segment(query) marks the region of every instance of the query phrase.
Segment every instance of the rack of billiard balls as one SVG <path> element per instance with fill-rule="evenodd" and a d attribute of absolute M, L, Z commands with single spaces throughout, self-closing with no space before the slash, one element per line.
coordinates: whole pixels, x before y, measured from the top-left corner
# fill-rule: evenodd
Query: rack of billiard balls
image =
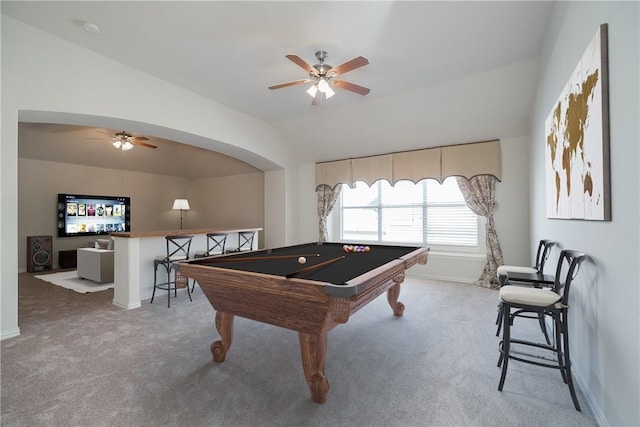
<path fill-rule="evenodd" d="M 370 251 L 370 247 L 368 246 L 354 245 L 343 245 L 343 250 L 348 253 L 355 252 L 368 252 Z"/>

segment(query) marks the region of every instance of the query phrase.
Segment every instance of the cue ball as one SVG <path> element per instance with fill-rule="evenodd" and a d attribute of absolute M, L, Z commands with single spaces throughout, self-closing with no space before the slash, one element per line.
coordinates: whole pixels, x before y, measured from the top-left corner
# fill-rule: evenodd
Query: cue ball
<path fill-rule="evenodd" d="M 305 264 L 306 262 L 306 258 L 304 257 L 300 257 L 299 256 L 298 261 L 301 264 Z"/>

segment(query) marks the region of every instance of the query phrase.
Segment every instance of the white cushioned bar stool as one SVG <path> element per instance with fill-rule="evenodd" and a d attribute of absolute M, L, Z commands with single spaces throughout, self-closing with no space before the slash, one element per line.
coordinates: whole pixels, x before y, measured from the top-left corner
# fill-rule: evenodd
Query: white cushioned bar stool
<path fill-rule="evenodd" d="M 576 410 L 581 411 L 576 395 L 571 373 L 571 362 L 569 350 L 568 305 L 569 293 L 571 285 L 579 270 L 580 265 L 586 257 L 585 253 L 569 250 L 562 250 L 558 261 L 553 288 L 529 287 L 510 285 L 509 280 L 500 290 L 500 305 L 503 322 L 503 338 L 500 342 L 499 347 L 500 354 L 498 364 L 502 369 L 498 390 L 502 392 L 510 359 L 539 366 L 560 369 L 563 380 L 568 386 Z M 554 329 L 554 342 L 550 344 L 512 338 L 512 329 L 515 318 L 526 318 L 552 317 Z M 513 345 L 536 349 L 535 354 L 522 351 L 514 351 Z M 543 352 L 551 352 L 555 359 L 545 356 Z"/>
<path fill-rule="evenodd" d="M 498 266 L 497 271 L 497 275 L 500 285 L 502 287 L 507 279 L 508 273 L 512 272 L 515 273 L 543 273 L 545 264 L 550 254 L 552 247 L 556 245 L 555 241 L 543 239 L 539 243 L 534 266 L 531 267 L 527 266 L 520 266 L 506 265 Z"/>
<path fill-rule="evenodd" d="M 535 287 L 553 287 L 553 276 L 534 276 L 544 274 L 544 268 L 552 249 L 556 244 L 556 242 L 548 239 L 541 239 L 538 245 L 534 266 L 525 266 L 503 265 L 497 267 L 497 276 L 501 288 L 509 278 L 512 285 L 518 284 L 522 286 Z M 502 323 L 500 307 L 498 303 L 498 312 L 496 320 L 497 329 L 496 336 L 499 336 Z M 550 340 L 545 326 L 543 316 L 540 319 L 540 325 L 548 344 L 550 344 Z M 517 276 L 521 280 L 516 280 Z"/>
<path fill-rule="evenodd" d="M 154 260 L 154 286 L 152 296 L 150 303 L 153 303 L 156 289 L 167 290 L 168 300 L 168 307 L 170 307 L 170 296 L 172 289 L 174 292 L 174 296 L 177 296 L 177 289 L 185 287 L 185 282 L 190 301 L 192 300 L 187 278 L 180 275 L 176 264 L 189 259 L 190 247 L 193 235 L 170 235 L 165 237 L 166 241 L 166 255 L 157 256 Z M 166 272 L 167 278 L 167 282 L 157 283 L 157 274 L 159 266 L 162 266 Z M 171 275 L 172 269 L 175 271 L 173 281 Z"/>

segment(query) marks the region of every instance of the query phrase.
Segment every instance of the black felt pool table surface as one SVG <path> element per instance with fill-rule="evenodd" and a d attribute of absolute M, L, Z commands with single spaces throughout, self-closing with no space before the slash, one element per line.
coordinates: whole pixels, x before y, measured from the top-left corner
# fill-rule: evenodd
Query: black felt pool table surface
<path fill-rule="evenodd" d="M 202 265 L 281 276 L 285 276 L 322 262 L 344 256 L 344 258 L 322 267 L 296 276 L 296 277 L 339 285 L 351 280 L 414 251 L 419 247 L 376 245 L 367 245 L 366 243 L 346 244 L 352 246 L 369 246 L 370 250 L 366 252 L 348 252 L 344 250 L 345 243 L 312 243 L 307 244 L 228 255 L 223 258 L 233 257 L 239 261 L 227 262 L 221 262 L 215 258 L 204 259 L 196 263 Z M 267 256 L 267 259 L 240 261 L 245 258 L 258 258 Z M 298 256 L 304 256 L 307 261 L 303 264 L 298 262 Z M 290 258 L 277 258 L 290 255 L 296 255 Z"/>

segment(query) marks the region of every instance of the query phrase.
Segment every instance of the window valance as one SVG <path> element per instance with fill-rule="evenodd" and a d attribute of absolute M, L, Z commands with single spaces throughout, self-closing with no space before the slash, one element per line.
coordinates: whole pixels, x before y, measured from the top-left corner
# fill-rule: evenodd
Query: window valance
<path fill-rule="evenodd" d="M 401 180 L 409 180 L 416 182 L 428 178 L 436 179 L 440 182 L 450 176 L 461 176 L 468 179 L 480 175 L 492 175 L 501 181 L 501 153 L 499 140 L 439 147 L 358 158 L 316 163 L 316 188 L 321 185 L 327 185 L 332 188 L 339 184 L 348 184 L 351 188 L 356 181 L 364 181 L 369 185 L 380 179 L 384 179 L 393 184 Z"/>

